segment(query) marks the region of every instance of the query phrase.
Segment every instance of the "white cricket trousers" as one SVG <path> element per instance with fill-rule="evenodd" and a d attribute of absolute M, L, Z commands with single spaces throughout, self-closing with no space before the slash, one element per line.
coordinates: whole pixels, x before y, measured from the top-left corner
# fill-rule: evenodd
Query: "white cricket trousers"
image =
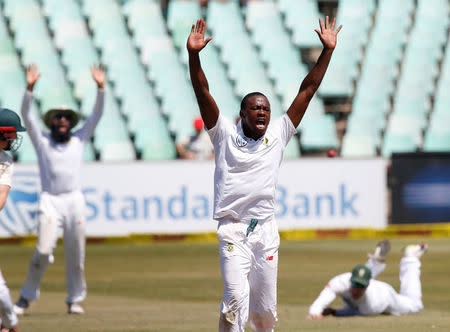
<path fill-rule="evenodd" d="M 56 246 L 60 228 L 63 232 L 63 240 L 65 252 L 66 278 L 66 285 L 68 296 L 65 303 L 75 303 L 83 301 L 86 296 L 87 290 L 84 272 L 85 248 L 85 225 L 86 221 L 85 210 L 85 199 L 80 190 L 68 193 L 53 195 L 45 192 L 41 193 L 40 197 L 38 213 L 38 234 L 37 245 L 29 267 L 27 278 L 21 290 L 21 296 L 30 301 L 36 300 L 39 296 L 39 292 L 41 280 L 50 260 L 54 258 L 52 254 Z"/>
<path fill-rule="evenodd" d="M 396 292 L 393 287 L 387 284 L 388 290 L 389 298 L 384 299 L 386 303 L 390 303 L 389 312 L 395 315 L 400 315 L 416 313 L 420 312 L 423 308 L 421 283 L 420 278 L 420 273 L 421 261 L 416 257 L 403 257 L 400 261 L 400 271 L 399 275 L 400 283 L 400 293 Z M 365 265 L 372 271 L 372 278 L 374 278 L 384 270 L 387 264 L 383 263 L 379 263 L 375 258 L 370 258 Z"/>
<path fill-rule="evenodd" d="M 8 287 L 7 287 L 4 279 L 0 270 L 0 325 L 3 325 L 3 327 L 10 329 L 18 324 L 18 320 L 16 314 L 14 313 L 13 306 Z"/>
<path fill-rule="evenodd" d="M 395 314 L 399 315 L 417 313 L 423 309 L 422 296 L 422 292 L 420 276 L 420 271 L 421 263 L 418 257 L 403 257 L 400 262 L 400 272 L 399 276 L 400 282 L 400 294 L 396 294 L 396 304 L 392 311 Z"/>
<path fill-rule="evenodd" d="M 277 283 L 278 251 L 280 240 L 276 221 L 273 219 L 265 221 L 259 221 L 255 228 L 247 233 L 251 221 L 235 222 L 231 220 L 220 220 L 217 233 L 219 245 L 220 264 L 223 282 L 223 296 L 219 321 L 219 332 L 243 332 L 248 321 L 250 327 L 256 332 L 267 332 L 272 331 L 277 320 Z"/>

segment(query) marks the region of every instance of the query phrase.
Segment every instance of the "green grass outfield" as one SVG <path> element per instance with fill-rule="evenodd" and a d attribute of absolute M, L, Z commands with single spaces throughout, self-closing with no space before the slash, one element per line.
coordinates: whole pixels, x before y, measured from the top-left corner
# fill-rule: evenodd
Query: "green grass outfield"
<path fill-rule="evenodd" d="M 29 314 L 20 319 L 20 331 L 217 331 L 219 305 L 222 289 L 216 243 L 169 243 L 142 244 L 89 244 L 87 248 L 86 271 L 88 287 L 88 296 L 85 304 L 86 314 L 82 316 L 70 316 L 66 314 L 64 265 L 63 248 L 59 246 L 55 253 L 56 262 L 49 266 L 42 285 L 40 301 L 33 303 Z M 306 320 L 307 311 L 309 306 L 330 278 L 339 273 L 349 271 L 354 265 L 365 262 L 367 253 L 375 247 L 377 240 L 334 239 L 298 242 L 282 241 L 280 251 L 278 301 L 279 322 L 275 331 L 450 331 L 450 240 L 446 238 L 424 238 L 430 245 L 429 252 L 423 257 L 422 274 L 424 309 L 421 314 L 399 317 L 389 316 L 342 318 L 328 318 L 316 321 Z M 20 286 L 24 280 L 30 258 L 34 250 L 33 246 L 13 245 L 0 245 L 0 265 L 14 300 L 18 297 Z M 390 283 L 399 290 L 398 269 L 401 248 L 406 244 L 418 242 L 424 239 L 415 237 L 406 239 L 392 239 L 392 250 L 387 260 L 388 268 L 377 278 Z"/>

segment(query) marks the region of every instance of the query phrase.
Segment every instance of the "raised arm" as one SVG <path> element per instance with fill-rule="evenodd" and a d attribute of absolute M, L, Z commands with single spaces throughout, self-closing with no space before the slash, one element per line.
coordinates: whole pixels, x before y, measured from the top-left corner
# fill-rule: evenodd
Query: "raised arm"
<path fill-rule="evenodd" d="M 339 26 L 335 32 L 335 27 L 336 19 L 334 18 L 331 25 L 329 23 L 329 17 L 326 15 L 325 26 L 320 18 L 319 20 L 320 30 L 315 29 L 323 45 L 323 49 L 314 67 L 304 79 L 301 85 L 298 93 L 288 110 L 287 113 L 292 122 L 296 128 L 299 124 L 313 96 L 317 90 L 325 74 L 337 41 L 337 34 L 343 26 Z"/>
<path fill-rule="evenodd" d="M 40 128 L 37 120 L 35 116 L 30 112 L 30 108 L 33 97 L 33 92 L 34 86 L 38 80 L 40 76 L 37 65 L 34 63 L 27 67 L 26 72 L 27 89 L 23 98 L 21 109 L 22 118 L 23 118 L 25 126 L 32 142 L 35 147 L 39 146 L 39 141 L 42 136 L 42 132 Z"/>
<path fill-rule="evenodd" d="M 93 112 L 85 122 L 83 126 L 75 133 L 83 141 L 88 141 L 91 137 L 103 113 L 104 105 L 104 86 L 106 78 L 105 77 L 105 72 L 102 64 L 94 64 L 90 69 L 93 78 L 97 85 L 97 95 L 96 100 L 94 106 Z"/>
<path fill-rule="evenodd" d="M 210 129 L 214 127 L 217 121 L 219 114 L 219 110 L 215 101 L 209 91 L 209 85 L 200 63 L 199 53 L 208 43 L 213 38 L 207 38 L 205 41 L 206 24 L 203 19 L 197 21 L 196 25 L 192 25 L 192 29 L 187 41 L 187 48 L 189 55 L 189 64 L 190 76 L 192 84 L 196 97 L 199 106 L 200 112 L 206 128 Z"/>

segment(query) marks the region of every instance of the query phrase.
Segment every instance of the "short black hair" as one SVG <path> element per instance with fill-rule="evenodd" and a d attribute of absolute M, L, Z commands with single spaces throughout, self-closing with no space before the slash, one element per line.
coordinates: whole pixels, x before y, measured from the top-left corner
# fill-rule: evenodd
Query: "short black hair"
<path fill-rule="evenodd" d="M 247 102 L 250 97 L 257 96 L 262 96 L 266 98 L 268 101 L 268 99 L 263 93 L 259 92 L 252 92 L 250 93 L 249 93 L 242 99 L 240 109 L 243 110 L 245 109 Z"/>

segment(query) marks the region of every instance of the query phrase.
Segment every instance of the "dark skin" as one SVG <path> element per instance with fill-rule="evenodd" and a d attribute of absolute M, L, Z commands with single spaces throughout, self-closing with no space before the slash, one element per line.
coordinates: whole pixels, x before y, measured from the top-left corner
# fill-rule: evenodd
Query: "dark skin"
<path fill-rule="evenodd" d="M 350 288 L 350 293 L 353 299 L 357 300 L 357 299 L 361 298 L 364 294 L 367 288 L 359 288 L 352 286 Z"/>
<path fill-rule="evenodd" d="M 320 30 L 315 30 L 319 37 L 324 47 L 318 59 L 316 64 L 302 82 L 300 86 L 299 91 L 288 110 L 287 114 L 295 127 L 297 128 L 313 96 L 317 90 L 324 76 L 337 42 L 337 34 L 343 26 L 339 26 L 335 31 L 336 20 L 334 18 L 331 24 L 327 15 L 325 23 L 319 18 Z M 219 110 L 215 101 L 209 91 L 209 85 L 200 63 L 199 53 L 213 38 L 209 38 L 205 39 L 206 28 L 206 24 L 203 19 L 199 19 L 195 25 L 192 25 L 191 32 L 187 41 L 187 48 L 189 55 L 189 67 L 191 80 L 203 120 L 207 129 L 213 128 L 217 121 L 219 114 Z M 240 115 L 242 119 L 242 127 L 245 135 L 250 138 L 256 140 L 264 135 L 270 121 L 270 105 L 266 98 L 264 102 L 258 95 L 250 98 L 245 110 L 240 110 Z M 256 110 L 255 107 L 260 108 L 269 108 L 269 112 L 266 110 Z"/>
<path fill-rule="evenodd" d="M 270 121 L 271 111 L 269 102 L 266 97 L 261 95 L 257 95 L 248 98 L 245 109 L 240 111 L 240 114 L 242 126 L 245 136 L 257 140 L 265 134 L 268 125 Z"/>
<path fill-rule="evenodd" d="M 60 137 L 64 137 L 65 136 L 70 132 L 71 128 L 71 126 L 70 117 L 60 114 L 62 115 L 58 115 L 51 117 L 50 122 L 51 134 L 55 141 L 60 141 Z"/>

